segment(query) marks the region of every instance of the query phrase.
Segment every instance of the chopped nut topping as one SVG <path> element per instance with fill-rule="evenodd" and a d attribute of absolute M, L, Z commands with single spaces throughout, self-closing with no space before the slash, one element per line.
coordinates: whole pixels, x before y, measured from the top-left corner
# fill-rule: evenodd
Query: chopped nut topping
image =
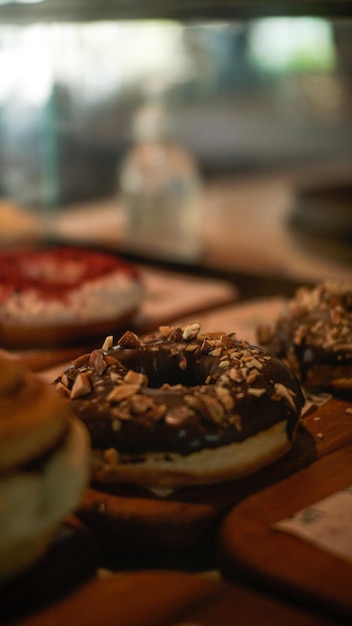
<path fill-rule="evenodd" d="M 331 320 L 333 324 L 339 324 L 342 320 L 344 315 L 344 311 L 343 307 L 339 306 L 336 306 L 336 307 L 332 309 L 330 314 L 331 316 Z"/>
<path fill-rule="evenodd" d="M 216 423 L 221 421 L 224 416 L 224 409 L 223 405 L 214 398 L 205 394 L 201 399 L 202 404 L 205 411 L 206 416 L 212 421 Z"/>
<path fill-rule="evenodd" d="M 260 388 L 248 387 L 247 391 L 249 395 L 251 395 L 259 398 L 260 397 L 266 393 L 266 389 L 264 388 Z"/>
<path fill-rule="evenodd" d="M 254 368 L 260 370 L 263 368 L 263 364 L 256 358 L 253 356 L 249 359 L 244 359 L 246 362 L 246 366 L 249 368 Z"/>
<path fill-rule="evenodd" d="M 107 364 L 104 358 L 104 354 L 102 350 L 93 350 L 90 355 L 89 358 L 89 365 L 93 367 L 97 372 L 101 376 L 105 370 L 107 366 Z"/>
<path fill-rule="evenodd" d="M 218 382 L 220 386 L 225 386 L 229 384 L 231 380 L 227 372 L 223 372 L 218 379 Z"/>
<path fill-rule="evenodd" d="M 247 374 L 246 381 L 248 384 L 252 384 L 258 378 L 259 374 L 258 370 L 254 369 L 253 369 Z"/>
<path fill-rule="evenodd" d="M 117 371 L 110 370 L 110 377 L 112 382 L 122 381 L 123 379 L 120 373 L 116 372 Z"/>
<path fill-rule="evenodd" d="M 182 336 L 184 340 L 188 341 L 188 340 L 196 338 L 200 330 L 200 324 L 198 323 L 193 323 L 189 325 L 184 329 Z"/>
<path fill-rule="evenodd" d="M 198 345 L 196 344 L 187 344 L 185 348 L 185 351 L 190 352 L 194 352 L 196 349 L 197 351 Z"/>
<path fill-rule="evenodd" d="M 184 400 L 185 404 L 190 408 L 193 409 L 198 412 L 201 412 L 202 408 L 202 404 L 200 399 L 198 396 L 194 395 L 187 394 L 184 396 Z"/>
<path fill-rule="evenodd" d="M 210 351 L 214 349 L 214 343 L 209 340 L 210 339 L 205 338 L 202 343 L 200 347 L 201 352 L 205 353 L 209 353 Z"/>
<path fill-rule="evenodd" d="M 221 356 L 222 352 L 222 348 L 220 347 L 216 347 L 218 348 L 213 349 L 209 352 L 209 356 L 210 355 L 214 357 L 218 357 Z"/>
<path fill-rule="evenodd" d="M 244 375 L 241 369 L 231 368 L 227 373 L 232 381 L 239 383 L 243 381 L 244 379 Z"/>
<path fill-rule="evenodd" d="M 118 362 L 116 358 L 110 355 L 105 354 L 104 357 L 104 359 L 107 365 L 111 366 L 112 365 L 118 364 Z"/>
<path fill-rule="evenodd" d="M 281 383 L 275 383 L 274 385 L 275 393 L 276 394 L 271 397 L 275 400 L 283 398 L 286 399 L 293 409 L 296 409 L 295 404 L 293 398 L 295 396 L 294 392 L 289 389 Z"/>
<path fill-rule="evenodd" d="M 166 414 L 165 418 L 165 422 L 168 424 L 177 426 L 184 422 L 188 417 L 189 415 L 189 409 L 185 406 L 181 406 L 174 409 L 173 408 L 172 412 Z"/>
<path fill-rule="evenodd" d="M 217 395 L 220 401 L 223 405 L 225 409 L 231 411 L 229 410 L 233 409 L 235 403 L 233 398 L 230 392 L 226 387 L 216 386 L 215 389 Z"/>
<path fill-rule="evenodd" d="M 149 411 L 148 412 L 148 417 L 156 421 L 157 421 L 161 419 L 166 415 L 167 411 L 168 408 L 166 404 L 162 404 L 154 406 L 154 408 Z"/>
<path fill-rule="evenodd" d="M 129 370 L 124 377 L 124 381 L 127 383 L 136 384 L 142 386 L 147 386 L 148 383 L 148 379 L 146 375 L 142 373 L 134 371 L 135 370 Z"/>
<path fill-rule="evenodd" d="M 154 407 L 154 403 L 153 399 L 149 398 L 146 396 L 139 394 L 137 395 L 133 395 L 130 400 L 130 404 L 131 412 L 136 415 L 141 415 L 145 413 Z"/>
<path fill-rule="evenodd" d="M 168 340 L 176 342 L 182 341 L 183 338 L 182 335 L 183 332 L 181 328 L 174 328 L 171 334 L 168 338 Z"/>
<path fill-rule="evenodd" d="M 235 342 L 235 333 L 232 335 L 228 335 L 224 333 L 225 334 L 221 334 L 221 341 L 224 347 L 229 349 L 233 347 Z"/>
<path fill-rule="evenodd" d="M 118 345 L 124 348 L 137 348 L 140 346 L 140 342 L 139 338 L 136 334 L 131 331 L 126 331 L 118 341 Z"/>
<path fill-rule="evenodd" d="M 107 351 L 113 347 L 113 337 L 114 336 L 110 335 L 106 337 L 102 346 L 102 350 L 104 351 Z"/>
<path fill-rule="evenodd" d="M 61 381 L 66 387 L 70 387 L 68 386 L 70 385 L 68 377 L 66 373 L 64 373 L 61 378 Z"/>
<path fill-rule="evenodd" d="M 241 371 L 244 379 L 248 378 L 247 377 L 248 372 L 248 368 L 244 367 L 241 367 Z"/>
<path fill-rule="evenodd" d="M 183 370 L 187 369 L 187 359 L 185 357 L 181 357 L 179 361 L 178 365 L 181 370 Z"/>
<path fill-rule="evenodd" d="M 63 393 L 66 396 L 70 397 L 71 395 L 71 393 L 68 387 L 64 385 L 60 380 L 59 382 L 57 382 L 55 386 L 58 391 Z"/>
<path fill-rule="evenodd" d="M 74 382 L 73 386 L 71 390 L 71 399 L 73 399 L 86 395 L 90 393 L 92 389 L 91 383 L 89 377 L 88 373 L 79 373 L 77 377 Z"/>
<path fill-rule="evenodd" d="M 136 384 L 129 384 L 124 384 L 118 385 L 108 394 L 107 398 L 108 402 L 120 402 L 138 393 L 140 389 L 140 385 Z"/>
<path fill-rule="evenodd" d="M 159 326 L 159 330 L 162 336 L 166 338 L 168 338 L 175 329 L 174 327 L 168 326 Z"/>
<path fill-rule="evenodd" d="M 116 407 L 113 407 L 111 412 L 114 417 L 114 418 L 118 418 L 119 421 L 129 421 L 131 420 L 131 416 L 130 411 L 128 406 L 124 406 L 120 405 Z"/>

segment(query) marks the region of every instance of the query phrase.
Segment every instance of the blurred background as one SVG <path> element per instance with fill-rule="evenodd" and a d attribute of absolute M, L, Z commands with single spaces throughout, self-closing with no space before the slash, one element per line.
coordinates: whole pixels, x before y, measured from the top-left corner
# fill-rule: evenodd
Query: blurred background
<path fill-rule="evenodd" d="M 16 210 L 36 221 L 42 236 L 88 240 L 113 246 L 122 253 L 237 274 L 270 275 L 301 281 L 314 280 L 328 274 L 351 274 L 352 252 L 352 22 L 344 16 L 274 15 L 224 19 L 106 19 L 103 12 L 98 19 L 87 20 L 78 12 L 73 20 L 31 16 L 32 4 L 23 4 L 4 2 L 3 10 L 16 4 L 16 12 L 0 16 L 0 190 L 4 209 L 1 228 L 7 244 L 5 214 Z M 162 158 L 154 149 L 159 145 L 169 146 Z M 149 195 L 149 204 L 139 197 Z M 154 190 L 163 183 L 168 189 Z"/>

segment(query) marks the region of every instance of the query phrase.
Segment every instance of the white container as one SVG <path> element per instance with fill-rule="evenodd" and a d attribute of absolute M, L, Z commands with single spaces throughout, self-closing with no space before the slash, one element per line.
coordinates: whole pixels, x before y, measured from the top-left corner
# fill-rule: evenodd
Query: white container
<path fill-rule="evenodd" d="M 125 157 L 119 172 L 119 181 L 120 197 L 124 214 L 124 238 L 126 246 L 134 251 L 171 260 L 195 262 L 200 256 L 201 182 L 196 165 L 191 155 L 172 138 L 163 109 L 157 105 L 147 105 L 136 117 L 134 127 L 134 145 Z"/>

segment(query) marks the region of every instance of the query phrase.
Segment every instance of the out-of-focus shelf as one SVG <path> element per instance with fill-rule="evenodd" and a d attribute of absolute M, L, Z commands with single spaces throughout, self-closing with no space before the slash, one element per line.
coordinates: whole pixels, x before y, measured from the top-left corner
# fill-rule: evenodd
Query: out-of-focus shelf
<path fill-rule="evenodd" d="M 345 255 L 342 254 L 343 247 L 340 241 L 332 241 L 327 244 L 319 240 L 316 244 L 290 227 L 295 185 L 290 176 L 278 173 L 207 182 L 204 192 L 200 238 L 202 251 L 197 263 L 187 268 L 193 271 L 233 279 L 241 292 L 250 297 L 277 293 L 285 295 L 297 284 L 312 283 L 328 277 L 340 276 L 350 276 L 352 264 L 352 251 L 346 248 Z M 58 213 L 53 224 L 53 231 L 58 238 L 106 245 L 120 251 L 133 261 L 144 261 L 138 255 L 129 253 L 123 238 L 123 220 L 120 206 L 115 198 L 102 202 L 66 208 Z M 176 266 L 165 258 L 158 260 L 160 264 L 171 269 Z M 181 259 L 177 269 L 183 269 Z"/>
<path fill-rule="evenodd" d="M 335 277 L 350 277 L 352 266 L 352 250 L 349 242 L 335 237 L 319 237 L 317 233 L 292 227 L 292 218 L 297 200 L 297 192 L 303 179 L 307 180 L 306 169 L 303 173 L 275 172 L 206 181 L 201 207 L 200 240 L 200 255 L 193 261 L 157 256 L 153 257 L 153 244 L 150 255 L 140 249 L 130 249 L 124 237 L 124 221 L 122 208 L 117 198 L 110 197 L 105 199 L 62 207 L 44 217 L 43 222 L 36 221 L 28 231 L 28 211 L 24 210 L 25 224 L 20 220 L 20 207 L 5 206 L 7 222 L 13 213 L 14 220 L 0 234 L 0 245 L 10 245 L 12 239 L 16 243 L 16 233 L 20 242 L 38 243 L 42 240 L 62 241 L 108 248 L 135 263 L 157 267 L 164 270 L 182 272 L 230 281 L 237 287 L 239 300 L 256 297 L 275 295 L 290 296 L 297 286 Z M 319 167 L 319 179 L 327 180 L 328 176 L 324 168 Z M 343 172 L 344 177 L 350 177 L 351 166 Z"/>
<path fill-rule="evenodd" d="M 183 0 L 147 0 L 143 2 L 136 0 L 129 1 L 119 0 L 45 0 L 36 4 L 11 3 L 0 7 L 0 22 L 26 23 L 44 21 L 78 21 L 151 19 L 171 19 L 184 21 L 193 20 L 243 19 L 276 15 L 291 16 L 299 16 L 303 15 L 337 17 L 350 17 L 352 12 L 352 4 L 350 0 L 288 0 L 284 3 L 268 0 L 194 0 L 190 2 Z"/>

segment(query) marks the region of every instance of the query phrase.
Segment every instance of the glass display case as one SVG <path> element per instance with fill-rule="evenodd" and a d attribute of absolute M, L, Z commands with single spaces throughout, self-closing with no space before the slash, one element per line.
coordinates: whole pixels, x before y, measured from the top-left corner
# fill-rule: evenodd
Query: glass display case
<path fill-rule="evenodd" d="M 174 241 L 178 229 L 182 240 L 194 230 L 194 249 L 182 256 L 182 245 L 178 260 L 225 269 L 242 269 L 302 276 L 314 255 L 311 274 L 325 272 L 324 261 L 327 254 L 333 255 L 333 272 L 349 271 L 352 221 L 350 186 L 352 166 L 352 72 L 352 22 L 348 19 L 350 3 L 289 3 L 284 10 L 263 2 L 251 3 L 222 2 L 216 10 L 212 3 L 200 3 L 189 8 L 168 1 L 165 5 L 129 3 L 129 9 L 118 3 L 59 3 L 47 0 L 40 3 L 4 3 L 0 8 L 0 63 L 2 78 L 0 86 L 0 187 L 3 198 L 44 219 L 50 234 L 67 235 L 72 226 L 75 236 L 97 237 L 96 226 L 88 233 L 89 220 L 76 221 L 76 207 L 100 207 L 101 229 L 120 250 L 174 261 L 169 243 L 155 256 L 157 240 Z M 200 208 L 188 200 L 185 184 L 175 174 L 166 194 L 183 189 L 177 207 L 190 205 L 195 218 L 183 218 L 190 209 L 172 208 L 174 220 L 162 220 L 160 210 L 144 222 L 154 224 L 147 246 L 133 247 L 124 230 L 130 211 L 121 200 L 121 171 L 132 149 L 142 149 L 133 130 L 143 108 L 156 105 L 162 108 L 169 130 L 167 142 L 173 141 L 195 164 L 201 185 Z M 103 207 L 114 215 L 115 231 L 105 224 Z M 157 234 L 163 221 L 171 224 L 168 234 Z M 280 238 L 274 237 L 279 223 Z M 180 220 L 188 225 L 179 229 Z M 321 194 L 316 200 L 315 187 Z"/>

